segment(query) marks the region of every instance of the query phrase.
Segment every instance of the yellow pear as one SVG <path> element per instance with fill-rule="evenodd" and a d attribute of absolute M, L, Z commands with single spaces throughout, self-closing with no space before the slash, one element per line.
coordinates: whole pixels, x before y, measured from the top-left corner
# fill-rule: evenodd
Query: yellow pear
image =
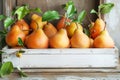
<path fill-rule="evenodd" d="M 50 47 L 55 48 L 68 48 L 70 43 L 69 38 L 68 38 L 66 30 L 62 28 L 62 29 L 59 30 L 55 35 L 50 38 L 49 43 L 50 43 Z"/>
<path fill-rule="evenodd" d="M 47 24 L 47 21 L 43 22 L 42 23 L 38 17 L 36 20 L 32 20 L 30 24 L 31 29 L 36 30 L 37 28 L 41 28 L 41 30 L 44 26 L 45 25 Z"/>
<path fill-rule="evenodd" d="M 93 27 L 90 28 L 90 34 L 93 39 L 95 39 L 101 32 L 102 31 L 104 30 L 105 24 L 105 23 L 102 19 L 98 18 L 95 22 Z"/>
<path fill-rule="evenodd" d="M 90 40 L 88 36 L 84 33 L 82 33 L 84 32 L 80 30 L 82 29 L 77 28 L 79 29 L 76 29 L 71 39 L 70 38 L 71 47 L 74 48 L 89 48 L 90 46 Z"/>
<path fill-rule="evenodd" d="M 31 18 L 32 20 L 36 20 L 38 18 L 40 19 L 38 20 L 42 22 L 42 17 L 36 14 L 33 14 Z"/>
<path fill-rule="evenodd" d="M 43 29 L 48 38 L 49 38 L 56 34 L 57 33 L 57 29 L 50 23 L 49 23 L 45 25 Z"/>
<path fill-rule="evenodd" d="M 94 40 L 93 46 L 96 48 L 111 48 L 116 47 L 114 45 L 114 41 L 113 40 L 110 36 L 107 30 L 103 30 L 98 37 L 97 36 Z"/>
<path fill-rule="evenodd" d="M 18 38 L 21 38 L 23 42 L 24 42 L 26 35 L 27 34 L 23 34 L 25 33 L 20 29 L 19 25 L 13 25 L 9 32 L 7 33 L 6 38 L 6 42 L 8 46 L 13 47 L 17 46 L 18 44 Z"/>
<path fill-rule="evenodd" d="M 81 25 L 77 23 L 73 22 L 71 22 L 69 26 L 66 26 L 67 33 L 69 38 L 71 38 L 72 37 L 74 33 L 78 26 L 83 32 L 83 29 Z"/>
<path fill-rule="evenodd" d="M 45 34 L 43 30 L 39 28 L 40 29 L 35 30 L 29 35 L 27 36 L 25 40 L 25 45 L 26 43 L 27 48 L 35 49 L 44 48 L 48 48 L 48 41 L 49 41 L 47 36 Z"/>
<path fill-rule="evenodd" d="M 37 28 L 41 28 L 42 29 L 47 23 L 47 21 L 42 22 L 42 17 L 35 14 L 33 14 L 32 18 L 31 16 L 32 20 L 30 24 L 31 29 L 36 30 Z"/>

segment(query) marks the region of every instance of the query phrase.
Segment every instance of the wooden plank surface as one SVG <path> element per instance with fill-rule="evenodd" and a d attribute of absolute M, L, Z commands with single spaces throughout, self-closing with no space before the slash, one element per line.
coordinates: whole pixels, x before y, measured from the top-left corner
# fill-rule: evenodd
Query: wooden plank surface
<path fill-rule="evenodd" d="M 120 75 L 119 77 L 120 73 L 73 73 L 75 72 L 69 73 L 62 73 L 58 72 L 60 73 L 27 73 L 29 77 L 27 77 L 31 79 L 26 79 L 22 78 L 20 79 L 23 80 L 40 80 L 44 78 L 44 79 L 51 80 L 59 80 L 57 79 L 64 80 L 82 80 L 77 78 L 79 77 L 80 78 L 84 77 L 85 78 L 94 78 L 92 79 L 82 79 L 85 80 L 96 80 L 95 78 L 97 77 L 98 79 L 97 80 L 120 80 Z M 16 73 L 12 73 L 11 75 L 7 77 L 9 80 L 19 80 L 16 78 L 20 78 L 20 76 Z M 73 77 L 76 79 L 71 78 L 73 79 L 63 79 L 66 77 Z M 32 79 L 31 78 L 31 77 L 35 78 L 36 76 L 36 79 Z M 108 78 L 110 79 L 107 79 Z"/>
<path fill-rule="evenodd" d="M 3 54 L 2 57 L 3 62 L 9 61 L 13 61 L 12 62 L 14 66 L 15 67 L 20 66 L 18 67 L 25 68 L 64 68 L 82 68 L 116 68 L 118 65 L 118 60 L 119 60 L 118 56 L 118 52 L 117 48 L 104 48 L 100 49 L 94 48 L 95 49 L 90 48 L 86 49 L 73 48 L 69 49 L 70 48 L 66 49 L 23 49 L 25 52 L 22 56 L 21 58 L 16 57 L 16 55 L 17 49 L 5 49 L 4 47 L 3 51 L 7 54 Z"/>

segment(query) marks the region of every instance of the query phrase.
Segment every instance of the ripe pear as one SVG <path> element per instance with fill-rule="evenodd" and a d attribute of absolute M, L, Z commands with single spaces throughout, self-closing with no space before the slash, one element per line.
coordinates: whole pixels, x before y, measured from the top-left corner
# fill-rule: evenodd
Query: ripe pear
<path fill-rule="evenodd" d="M 12 26 L 12 27 L 8 33 L 7 32 L 6 38 L 6 42 L 8 46 L 13 47 L 17 46 L 18 44 L 18 38 L 21 38 L 24 43 L 24 41 L 26 36 L 23 31 L 22 31 L 18 25 L 16 25 Z"/>
<path fill-rule="evenodd" d="M 95 22 L 93 27 L 90 28 L 90 32 L 91 38 L 95 39 L 100 33 L 100 32 L 104 30 L 105 24 L 105 23 L 102 19 L 98 18 Z"/>
<path fill-rule="evenodd" d="M 57 33 L 57 29 L 54 27 L 56 26 L 54 26 L 50 23 L 49 23 L 45 25 L 43 29 L 48 38 L 50 38 L 51 37 Z"/>
<path fill-rule="evenodd" d="M 36 20 L 38 18 L 40 19 L 38 20 L 42 22 L 42 17 L 36 14 L 33 14 L 31 18 L 32 20 Z"/>
<path fill-rule="evenodd" d="M 51 37 L 49 41 L 50 45 L 50 47 L 55 48 L 68 48 L 70 46 L 70 42 L 68 37 L 67 34 L 66 29 L 60 29 L 55 35 Z"/>
<path fill-rule="evenodd" d="M 95 38 L 94 41 L 93 46 L 96 48 L 111 48 L 116 47 L 114 45 L 114 41 L 113 40 L 110 36 L 107 30 L 103 30 L 100 34 L 100 35 Z"/>
<path fill-rule="evenodd" d="M 29 35 L 27 36 L 25 40 L 25 45 L 26 43 L 27 48 L 35 49 L 44 48 L 48 48 L 48 41 L 49 41 L 47 36 L 45 34 L 43 30 L 39 28 L 40 29 L 35 30 Z"/>
<path fill-rule="evenodd" d="M 30 24 L 31 29 L 36 30 L 37 28 L 41 28 L 42 29 L 47 23 L 47 21 L 42 22 L 42 17 L 35 14 L 31 17 L 32 19 L 32 20 Z"/>
<path fill-rule="evenodd" d="M 37 28 L 41 28 L 42 29 L 47 23 L 47 21 L 41 22 L 39 18 L 35 19 L 37 20 L 32 20 L 30 24 L 31 29 L 36 30 Z"/>
<path fill-rule="evenodd" d="M 25 34 L 26 35 L 30 34 L 29 33 L 29 29 L 30 31 L 29 27 L 30 28 L 28 24 L 22 19 L 20 20 L 18 20 L 15 24 L 16 26 L 17 24 L 20 28 Z"/>
<path fill-rule="evenodd" d="M 76 22 L 71 22 L 69 26 L 66 26 L 67 33 L 69 38 L 71 38 L 72 37 L 74 33 L 78 26 L 81 30 L 82 32 L 83 30 L 83 29 L 81 25 L 82 24 L 74 23 Z"/>
<path fill-rule="evenodd" d="M 65 17 L 64 15 L 63 17 L 60 17 L 62 18 L 58 21 L 57 26 L 57 30 L 61 30 L 59 29 L 64 28 L 68 25 L 66 24 L 72 21 L 70 19 Z"/>
<path fill-rule="evenodd" d="M 76 29 L 71 39 L 70 38 L 71 47 L 74 48 L 89 48 L 90 46 L 90 40 L 88 36 L 84 33 L 82 33 L 84 32 L 80 30 L 82 29 L 77 28 L 79 29 Z"/>

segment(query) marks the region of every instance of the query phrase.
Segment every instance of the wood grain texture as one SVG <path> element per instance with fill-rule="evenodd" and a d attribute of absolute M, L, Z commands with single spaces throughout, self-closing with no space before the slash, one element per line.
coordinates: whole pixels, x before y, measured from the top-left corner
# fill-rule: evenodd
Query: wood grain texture
<path fill-rule="evenodd" d="M 84 77 L 84 78 L 83 80 L 118 80 L 120 79 L 120 75 L 119 77 L 120 73 L 88 73 L 90 72 L 86 73 L 87 72 L 79 73 L 69 72 L 68 74 L 67 72 L 61 73 L 62 72 L 56 73 L 39 73 L 35 72 L 37 73 L 27 73 L 29 77 L 28 78 L 30 79 L 26 79 L 22 78 L 20 80 L 42 80 L 44 77 L 44 80 L 81 80 L 83 79 L 78 79 L 78 76 L 80 78 Z M 17 80 L 19 79 L 16 79 L 21 77 L 16 73 L 12 73 L 11 75 L 7 77 L 9 80 Z M 75 78 L 76 76 L 76 79 L 71 78 L 73 79 L 65 79 L 65 77 L 74 77 Z M 35 77 L 38 79 L 31 79 L 31 77 L 35 78 Z M 88 78 L 87 77 L 92 78 L 94 79 L 88 79 Z M 96 77 L 99 79 L 95 79 Z M 85 77 L 86 77 L 87 79 L 85 79 Z M 109 79 L 105 79 L 108 78 L 109 77 Z M 3 80 L 5 80 L 4 78 Z M 114 78 L 116 79 L 113 79 Z"/>
<path fill-rule="evenodd" d="M 3 1 L 1 0 L 0 1 L 0 14 L 4 13 L 3 12 L 2 10 L 3 8 L 3 3 L 2 5 Z M 3 27 L 2 26 L 2 22 L 0 22 L 0 31 Z"/>
<path fill-rule="evenodd" d="M 14 67 L 16 67 L 18 66 L 22 68 L 53 68 L 63 69 L 68 68 L 85 68 L 83 69 L 89 68 L 93 69 L 94 68 L 104 69 L 105 68 L 117 68 L 118 66 L 118 59 L 119 61 L 118 54 L 118 50 L 115 48 L 109 48 L 91 49 L 77 49 L 73 48 L 63 49 L 22 49 L 26 52 L 21 56 L 23 57 L 19 58 L 15 56 L 17 51 L 17 49 L 5 49 L 4 47 L 3 51 L 7 54 L 3 54 L 2 57 L 3 62 L 10 61 L 13 63 Z"/>
<path fill-rule="evenodd" d="M 3 5 L 4 3 L 3 8 L 3 13 L 7 16 L 11 16 L 11 13 L 13 9 L 16 5 L 16 1 L 14 0 L 3 0 Z"/>
<path fill-rule="evenodd" d="M 61 5 L 64 4 L 70 0 L 33 0 L 35 1 L 29 0 L 17 0 L 17 5 L 29 4 L 31 8 L 33 8 L 37 7 L 41 8 L 43 12 L 49 10 L 55 10 L 59 11 L 61 15 L 64 15 L 64 11 L 65 12 L 62 8 Z M 95 8 L 96 10 L 96 7 L 98 4 L 99 3 L 98 0 L 73 0 L 75 4 L 76 8 L 77 6 L 78 14 L 81 10 L 85 9 L 92 20 L 93 22 L 95 20 L 96 16 L 94 15 L 90 15 L 89 13 L 91 9 Z M 88 19 L 86 18 L 84 22 L 84 23 L 86 27 L 89 23 Z"/>

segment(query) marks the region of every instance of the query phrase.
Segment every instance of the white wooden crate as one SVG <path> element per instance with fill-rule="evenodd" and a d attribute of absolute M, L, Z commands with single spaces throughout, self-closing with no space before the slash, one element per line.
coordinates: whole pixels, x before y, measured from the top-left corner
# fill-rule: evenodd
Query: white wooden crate
<path fill-rule="evenodd" d="M 2 55 L 2 62 L 11 61 L 13 62 L 14 66 L 15 67 L 20 66 L 18 67 L 25 68 L 116 68 L 118 65 L 119 56 L 118 49 L 116 48 L 100 48 L 102 49 L 95 48 L 81 49 L 77 48 L 61 49 L 23 49 L 25 52 L 21 58 L 16 57 L 15 53 L 19 50 L 17 49 L 10 49 L 4 48 L 3 51 L 6 52 L 6 53 Z"/>

